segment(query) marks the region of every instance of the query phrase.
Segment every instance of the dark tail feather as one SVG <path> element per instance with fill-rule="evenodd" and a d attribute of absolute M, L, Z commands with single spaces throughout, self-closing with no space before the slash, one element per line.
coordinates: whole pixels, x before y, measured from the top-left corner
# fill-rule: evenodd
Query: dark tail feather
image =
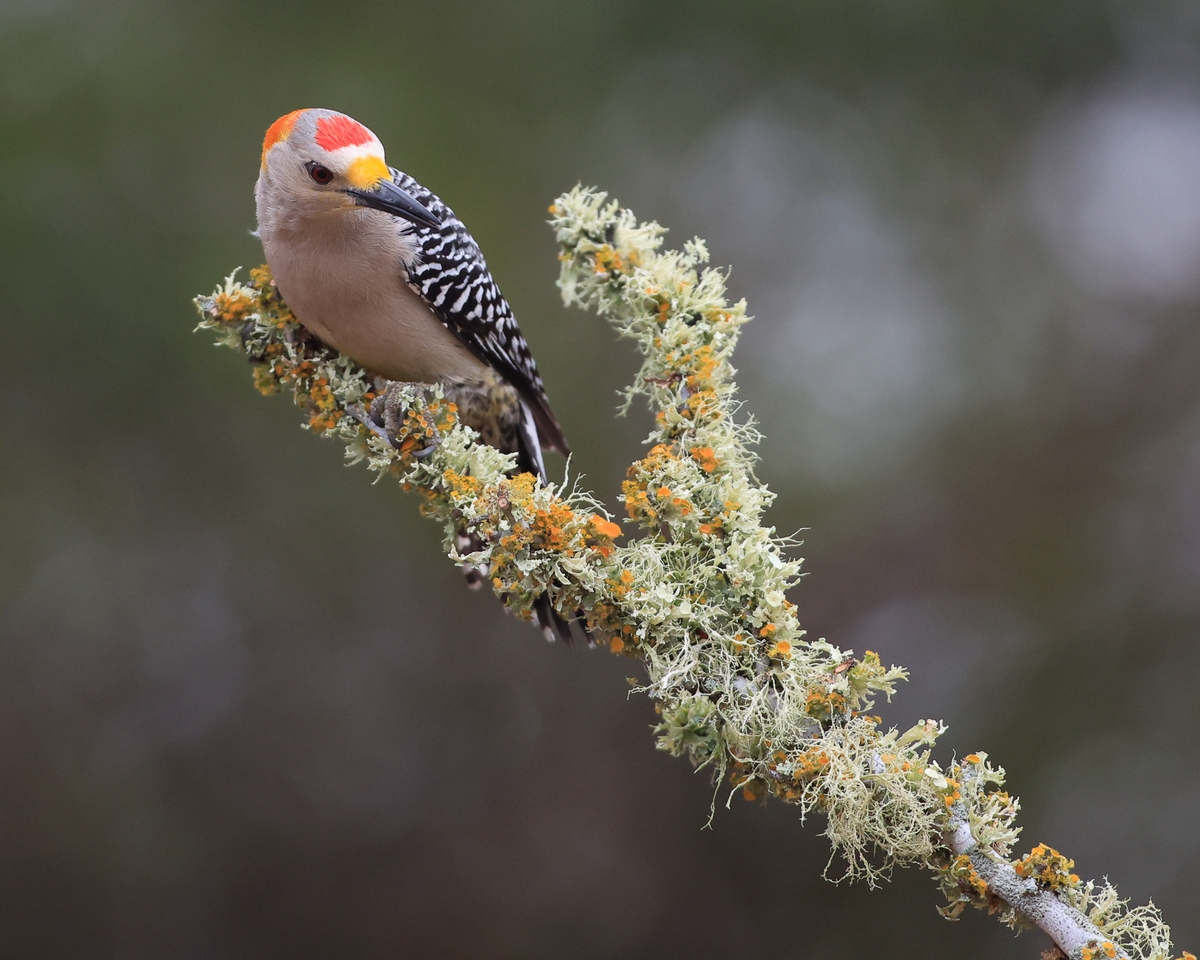
<path fill-rule="evenodd" d="M 521 421 L 517 433 L 518 471 L 531 472 L 537 475 L 545 483 L 547 478 L 538 431 L 538 426 L 533 412 L 527 403 L 520 401 Z"/>
<path fill-rule="evenodd" d="M 548 448 L 557 450 L 566 457 L 571 453 L 560 426 L 545 400 L 544 396 L 526 398 L 523 404 L 529 411 L 531 416 L 535 423 L 535 429 L 541 445 Z"/>
<path fill-rule="evenodd" d="M 550 642 L 560 641 L 567 645 L 574 643 L 569 622 L 560 616 L 554 608 L 548 593 L 543 593 L 534 603 L 533 608 L 536 620 L 546 638 Z"/>
<path fill-rule="evenodd" d="M 534 602 L 533 609 L 536 621 L 548 641 L 552 642 L 560 641 L 568 645 L 574 643 L 570 622 L 560 616 L 553 606 L 548 593 L 544 593 Z M 487 579 L 489 571 L 486 565 L 464 564 L 461 568 L 468 588 L 478 590 Z M 476 535 L 460 530 L 456 535 L 456 545 L 460 555 L 478 550 L 482 545 Z M 591 634 L 585 629 L 585 633 L 588 637 L 589 645 L 592 645 Z"/>
<path fill-rule="evenodd" d="M 486 580 L 490 572 L 486 564 L 482 565 L 466 563 L 460 567 L 468 587 L 473 590 L 478 590 Z M 455 545 L 457 552 L 461 555 L 472 553 L 481 549 L 483 545 L 476 535 L 464 529 L 460 528 L 455 535 Z"/>
<path fill-rule="evenodd" d="M 522 421 L 518 434 L 519 469 L 536 473 L 544 483 L 547 479 L 542 454 L 537 419 L 534 411 L 524 400 L 521 404 Z M 543 593 L 535 602 L 533 608 L 536 620 L 549 642 L 560 641 L 568 645 L 574 643 L 570 622 L 560 616 L 554 608 L 548 593 Z M 560 449 L 565 449 L 565 442 L 561 442 L 561 432 L 558 433 Z"/>

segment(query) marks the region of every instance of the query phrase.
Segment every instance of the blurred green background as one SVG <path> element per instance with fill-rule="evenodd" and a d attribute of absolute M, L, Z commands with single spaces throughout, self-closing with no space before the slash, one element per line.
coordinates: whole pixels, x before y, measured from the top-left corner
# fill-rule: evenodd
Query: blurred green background
<path fill-rule="evenodd" d="M 761 473 L 781 495 L 770 519 L 784 532 L 805 528 L 808 575 L 795 594 L 810 634 L 911 667 L 914 676 L 885 714 L 897 726 L 931 715 L 948 721 L 947 750 L 987 749 L 1024 800 L 1025 846 L 1044 840 L 1140 903 L 1153 896 L 1184 947 L 1199 947 L 1200 544 L 1200 4 L 1079 0 L 469 3 L 0 0 L 0 955 L 6 958 L 643 957 L 1035 957 L 1048 944 L 973 913 L 955 925 L 938 919 L 932 879 L 912 872 L 880 891 L 826 884 L 820 822 L 738 800 L 707 831 L 709 780 L 652 748 L 650 703 L 625 697 L 634 664 L 595 650 L 550 648 L 488 596 L 468 594 L 411 497 L 343 466 L 337 447 L 304 433 L 288 400 L 255 394 L 245 362 L 196 335 L 191 301 L 235 267 L 258 264 L 252 192 L 265 127 L 303 105 L 339 108 L 374 128 L 393 162 L 442 195 L 470 225 L 521 320 L 587 482 L 610 503 L 649 423 L 643 413 L 614 421 L 615 394 L 635 362 L 597 319 L 560 308 L 547 203 L 578 181 L 603 186 L 680 241 L 698 232 L 756 315 L 738 360 L 745 399 L 765 430 Z"/>

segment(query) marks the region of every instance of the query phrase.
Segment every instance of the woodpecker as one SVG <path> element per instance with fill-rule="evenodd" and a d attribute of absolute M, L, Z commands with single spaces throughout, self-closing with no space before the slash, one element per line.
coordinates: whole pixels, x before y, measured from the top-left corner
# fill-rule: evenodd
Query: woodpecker
<path fill-rule="evenodd" d="M 552 410 L 531 352 L 472 235 L 443 201 L 409 176 L 387 165 L 382 143 L 370 129 L 343 113 L 317 108 L 289 112 L 267 128 L 255 194 L 259 236 L 277 287 L 299 322 L 313 335 L 375 374 L 396 381 L 442 384 L 466 424 L 476 429 L 487 444 L 518 455 L 518 471 L 531 471 L 546 479 L 542 449 L 570 452 Z M 570 640 L 570 629 L 544 594 L 535 605 L 535 615 L 548 638 Z M 465 566 L 468 583 L 476 587 L 487 572 Z M 459 532 L 459 550 L 472 547 L 469 533 Z"/>

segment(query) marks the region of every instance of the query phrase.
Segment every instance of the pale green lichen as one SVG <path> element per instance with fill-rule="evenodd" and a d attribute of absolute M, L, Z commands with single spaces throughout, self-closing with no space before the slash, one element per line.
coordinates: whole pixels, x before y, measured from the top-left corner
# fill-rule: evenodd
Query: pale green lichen
<path fill-rule="evenodd" d="M 1157 907 L 1152 903 L 1130 908 L 1128 900 L 1120 898 L 1116 889 L 1106 880 L 1099 885 L 1092 881 L 1074 885 L 1063 893 L 1062 898 L 1092 922 L 1107 941 L 1126 953 L 1133 960 L 1161 960 L 1172 956 L 1169 927 L 1165 923 Z M 1092 960 L 1108 956 L 1102 939 L 1092 946 Z M 1184 952 L 1184 960 L 1197 960 L 1192 954 Z"/>
<path fill-rule="evenodd" d="M 259 390 L 291 389 L 314 431 L 344 441 L 348 458 L 421 493 L 423 513 L 443 523 L 447 553 L 459 563 L 487 564 L 493 588 L 511 611 L 528 618 L 534 599 L 546 591 L 564 616 L 581 612 L 594 639 L 645 664 L 644 692 L 657 701 L 659 748 L 713 768 L 748 800 L 770 794 L 826 817 L 826 834 L 847 875 L 873 883 L 899 864 L 918 863 L 937 871 L 954 916 L 967 905 L 998 906 L 968 857 L 951 855 L 945 832 L 964 820 L 986 855 L 1006 864 L 1016 833 L 1017 800 L 1000 791 L 1004 773 L 976 753 L 943 770 L 930 756 L 943 725 L 929 719 L 904 732 L 882 729 L 870 712 L 875 697 L 889 697 L 905 672 L 868 651 L 859 658 L 824 641 L 806 641 L 788 594 L 801 569 L 789 542 L 761 521 L 774 496 L 754 475 L 754 424 L 739 418 L 731 358 L 747 316 L 744 302 L 727 303 L 723 273 L 709 268 L 703 241 L 693 240 L 677 251 L 662 250 L 663 227 L 642 222 L 601 193 L 576 187 L 550 207 L 560 253 L 563 302 L 599 312 L 642 351 L 643 364 L 625 402 L 644 396 L 656 415 L 647 455 L 630 467 L 621 498 L 635 535 L 618 546 L 621 530 L 590 494 L 510 474 L 514 459 L 478 442 L 439 387 L 379 381 L 303 332 L 260 267 L 244 285 L 231 278 L 210 297 L 197 298 L 202 327 L 250 358 Z M 1074 879 L 1053 886 L 1055 895 L 1089 915 L 1121 956 L 1163 960 L 1169 956 L 1167 932 L 1153 907 L 1126 910 L 1107 885 L 1100 893 Z M 454 530 L 469 527 L 482 547 L 465 558 L 455 553 Z"/>

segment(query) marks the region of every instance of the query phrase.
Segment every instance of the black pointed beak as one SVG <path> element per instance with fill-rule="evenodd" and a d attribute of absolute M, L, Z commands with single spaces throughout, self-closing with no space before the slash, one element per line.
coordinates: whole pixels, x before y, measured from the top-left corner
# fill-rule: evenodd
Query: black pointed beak
<path fill-rule="evenodd" d="M 418 225 L 434 228 L 440 227 L 442 221 L 389 179 L 382 179 L 374 187 L 366 189 L 353 188 L 346 191 L 357 204 L 389 213 Z"/>

